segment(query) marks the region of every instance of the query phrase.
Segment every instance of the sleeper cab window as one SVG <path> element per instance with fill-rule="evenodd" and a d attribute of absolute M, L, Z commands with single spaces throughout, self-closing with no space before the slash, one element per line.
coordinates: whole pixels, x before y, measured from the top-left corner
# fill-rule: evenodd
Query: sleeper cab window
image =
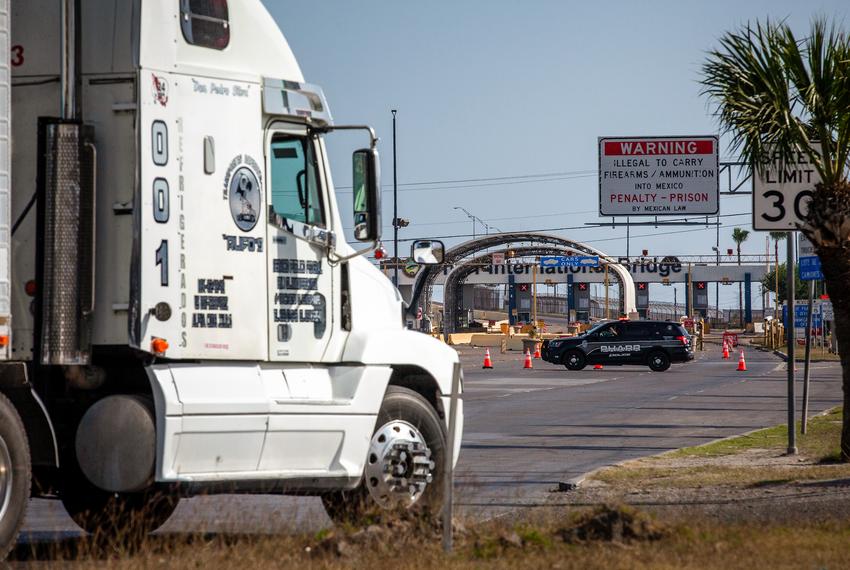
<path fill-rule="evenodd" d="M 180 0 L 180 16 L 182 33 L 186 42 L 192 45 L 219 50 L 223 50 L 229 45 L 230 33 L 228 6 L 227 0 Z"/>

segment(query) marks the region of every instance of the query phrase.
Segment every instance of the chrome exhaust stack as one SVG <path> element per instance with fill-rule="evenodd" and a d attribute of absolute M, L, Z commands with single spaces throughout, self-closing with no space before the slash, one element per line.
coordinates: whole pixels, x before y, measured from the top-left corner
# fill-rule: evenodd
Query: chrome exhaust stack
<path fill-rule="evenodd" d="M 61 119 L 40 117 L 38 127 L 38 215 L 37 280 L 40 296 L 36 309 L 37 345 L 41 364 L 54 365 L 80 365 L 90 363 L 90 322 L 94 306 L 95 194 L 96 151 L 93 142 L 93 129 L 83 125 L 78 116 L 77 91 L 79 72 L 76 57 L 78 43 L 77 8 L 75 0 L 62 0 L 61 25 Z"/>

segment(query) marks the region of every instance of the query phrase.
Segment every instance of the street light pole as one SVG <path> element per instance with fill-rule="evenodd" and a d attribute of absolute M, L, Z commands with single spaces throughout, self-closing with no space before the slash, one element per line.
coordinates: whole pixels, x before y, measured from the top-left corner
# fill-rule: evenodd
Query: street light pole
<path fill-rule="evenodd" d="M 472 221 L 472 238 L 476 240 L 476 234 L 475 225 L 476 219 L 485 229 L 485 231 L 488 235 L 490 227 L 481 219 L 471 213 L 463 207 L 456 206 L 452 208 L 455 210 L 460 210 L 466 214 L 468 218 Z"/>
<path fill-rule="evenodd" d="M 393 154 L 393 220 L 394 242 L 394 262 L 393 283 L 397 288 L 399 283 L 398 264 L 399 255 L 398 254 L 398 230 L 397 189 L 396 147 L 396 109 L 392 109 Z"/>

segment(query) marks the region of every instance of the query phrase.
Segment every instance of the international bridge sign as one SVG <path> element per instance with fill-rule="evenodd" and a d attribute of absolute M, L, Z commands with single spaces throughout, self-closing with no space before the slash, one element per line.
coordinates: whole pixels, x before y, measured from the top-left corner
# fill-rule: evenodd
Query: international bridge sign
<path fill-rule="evenodd" d="M 599 168 L 600 216 L 712 215 L 719 212 L 718 136 L 694 136 L 690 137 L 599 137 Z"/>

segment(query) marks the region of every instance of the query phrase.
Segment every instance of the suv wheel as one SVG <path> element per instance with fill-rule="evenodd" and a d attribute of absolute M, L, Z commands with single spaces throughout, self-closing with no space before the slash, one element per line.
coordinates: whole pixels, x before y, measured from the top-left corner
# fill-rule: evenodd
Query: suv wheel
<path fill-rule="evenodd" d="M 648 365 L 651 370 L 658 372 L 666 371 L 670 366 L 670 360 L 668 356 L 665 352 L 659 350 L 651 353 L 648 358 Z"/>
<path fill-rule="evenodd" d="M 586 358 L 584 354 L 577 350 L 569 350 L 564 356 L 563 361 L 565 366 L 570 370 L 582 370 L 586 365 Z"/>

